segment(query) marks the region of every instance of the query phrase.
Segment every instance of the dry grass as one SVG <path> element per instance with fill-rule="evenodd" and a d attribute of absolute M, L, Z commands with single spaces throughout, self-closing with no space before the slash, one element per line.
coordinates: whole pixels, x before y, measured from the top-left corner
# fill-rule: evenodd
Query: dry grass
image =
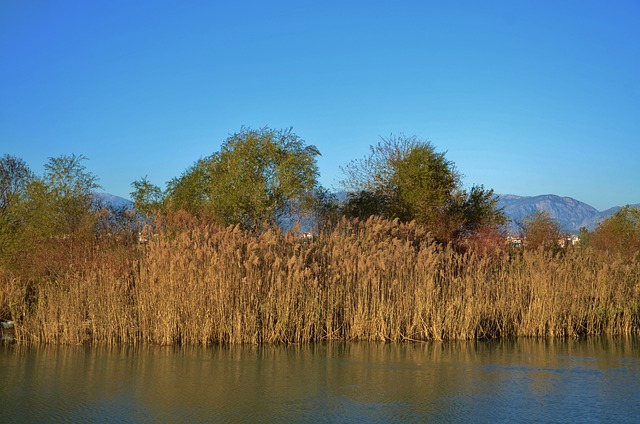
<path fill-rule="evenodd" d="M 626 260 L 589 250 L 574 249 L 556 256 L 543 252 L 470 251 L 461 253 L 449 247 L 436 246 L 421 227 L 373 218 L 365 222 L 342 221 L 331 231 L 309 242 L 291 233 L 267 230 L 258 235 L 234 229 L 183 222 L 180 230 L 162 232 L 145 246 L 94 246 L 82 265 L 68 264 L 65 271 L 34 282 L 0 270 L 0 313 L 16 322 L 16 336 L 21 342 L 134 344 L 293 343 L 334 340 L 400 341 L 423 340 L 457 340 L 519 336 L 532 337 L 567 337 L 601 334 L 622 335 L 640 332 L 640 260 Z"/>

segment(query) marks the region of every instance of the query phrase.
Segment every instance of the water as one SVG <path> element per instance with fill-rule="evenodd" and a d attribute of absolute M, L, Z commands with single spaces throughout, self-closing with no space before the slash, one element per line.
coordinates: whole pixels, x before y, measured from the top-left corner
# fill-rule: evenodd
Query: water
<path fill-rule="evenodd" d="M 591 338 L 583 340 L 533 340 L 407 344 L 379 344 L 361 343 L 279 347 L 215 347 L 201 348 L 137 347 L 0 346 L 0 422 L 368 422 L 638 422 L 640 418 L 640 340 L 636 338 Z"/>

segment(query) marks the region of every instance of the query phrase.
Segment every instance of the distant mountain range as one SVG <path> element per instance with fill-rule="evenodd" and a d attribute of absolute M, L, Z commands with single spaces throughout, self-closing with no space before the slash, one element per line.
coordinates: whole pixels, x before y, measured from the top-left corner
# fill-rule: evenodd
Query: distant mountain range
<path fill-rule="evenodd" d="M 576 234 L 582 226 L 590 231 L 596 228 L 599 223 L 617 212 L 622 207 L 616 206 L 603 211 L 599 211 L 593 207 L 585 203 L 569 197 L 562 197 L 551 194 L 535 196 L 520 196 L 508 194 L 498 194 L 498 206 L 504 208 L 504 212 L 511 221 L 509 231 L 517 233 L 519 229 L 519 225 L 525 217 L 536 212 L 546 212 L 560 224 L 562 230 Z M 640 203 L 632 205 L 640 208 Z"/>
<path fill-rule="evenodd" d="M 133 207 L 133 202 L 125 198 L 107 193 L 93 193 L 94 197 L 102 204 L 108 207 L 113 208 L 117 210 L 125 209 L 129 209 Z"/>
<path fill-rule="evenodd" d="M 498 206 L 503 208 L 510 221 L 509 231 L 516 234 L 519 230 L 519 224 L 528 216 L 536 212 L 546 212 L 560 224 L 562 230 L 576 234 L 582 226 L 590 231 L 596 228 L 599 222 L 616 213 L 622 207 L 616 206 L 603 211 L 599 211 L 593 207 L 585 203 L 569 197 L 562 197 L 551 194 L 535 196 L 521 196 L 509 194 L 498 194 Z M 133 203 L 127 199 L 106 193 L 95 193 L 96 197 L 106 205 L 119 209 L 128 209 L 133 207 Z M 342 201 L 346 198 L 345 192 L 335 194 Z M 640 203 L 631 206 L 640 207 Z"/>

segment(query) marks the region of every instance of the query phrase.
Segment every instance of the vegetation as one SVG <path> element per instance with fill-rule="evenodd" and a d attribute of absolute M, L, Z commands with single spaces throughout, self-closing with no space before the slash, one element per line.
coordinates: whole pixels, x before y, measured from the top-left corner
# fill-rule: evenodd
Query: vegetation
<path fill-rule="evenodd" d="M 559 246 L 558 241 L 564 236 L 557 221 L 550 217 L 548 213 L 544 212 L 537 212 L 525 218 L 521 224 L 522 232 L 522 236 L 525 241 L 525 248 L 531 250 L 541 249 L 554 251 L 558 250 Z"/>
<path fill-rule="evenodd" d="M 375 215 L 404 222 L 414 221 L 427 227 L 438 240 L 446 242 L 468 236 L 475 233 L 481 229 L 496 228 L 505 223 L 506 219 L 502 211 L 497 208 L 497 201 L 492 190 L 485 190 L 483 186 L 473 186 L 469 192 L 461 188 L 461 176 L 452 163 L 445 158 L 445 154 L 436 152 L 433 146 L 416 138 L 402 136 L 385 138 L 375 146 L 371 146 L 371 152 L 365 158 L 351 162 L 343 170 L 346 175 L 343 185 L 350 195 L 344 211 L 347 216 L 363 218 Z"/>
<path fill-rule="evenodd" d="M 492 192 L 480 187 L 462 191 L 456 168 L 429 144 L 405 137 L 383 140 L 368 157 L 349 166 L 355 190 L 343 209 L 316 180 L 315 150 L 289 131 L 245 130 L 228 138 L 220 152 L 197 162 L 180 177 L 171 181 L 166 194 L 145 178 L 132 183 L 136 211 L 111 211 L 95 202 L 96 177 L 85 169 L 83 156 L 64 156 L 50 159 L 41 178 L 33 174 L 23 160 L 5 155 L 0 160 L 0 320 L 15 320 L 15 336 L 19 342 L 170 344 L 251 343 L 303 343 L 334 340 L 399 341 L 454 340 L 505 337 L 570 337 L 598 334 L 640 334 L 640 211 L 626 206 L 590 234 L 583 229 L 584 243 L 575 248 L 559 248 L 559 225 L 546 214 L 534 214 L 523 222 L 525 249 L 511 248 L 499 228 L 505 217 L 496 208 Z M 275 226 L 284 216 L 300 212 L 317 214 L 325 225 L 311 239 Z"/>
<path fill-rule="evenodd" d="M 10 155 L 4 155 L 0 160 L 0 216 L 5 217 L 10 213 L 11 209 L 15 207 L 20 200 L 26 196 L 26 191 L 29 183 L 33 177 L 31 170 L 23 160 Z"/>
<path fill-rule="evenodd" d="M 640 209 L 631 207 L 627 205 L 610 217 L 601 222 L 594 232 L 590 240 L 591 244 L 595 247 L 601 250 L 606 250 L 627 256 L 640 254 Z"/>
<path fill-rule="evenodd" d="M 308 243 L 292 232 L 284 233 L 272 228 L 258 234 L 238 228 L 197 223 L 196 219 L 181 214 L 169 217 L 183 229 L 170 235 L 163 232 L 143 246 L 132 246 L 125 252 L 95 246 L 88 267 L 69 266 L 64 274 L 33 285 L 4 271 L 0 276 L 0 305 L 17 322 L 16 337 L 22 342 L 72 343 L 125 343 L 190 344 L 229 343 L 301 343 L 332 340 L 404 341 L 469 339 L 519 336 L 546 337 L 637 333 L 640 328 L 640 261 L 622 261 L 609 254 L 593 250 L 571 249 L 564 255 L 553 255 L 543 250 L 525 251 L 520 255 L 511 255 L 504 249 L 485 256 L 472 252 L 463 253 L 434 243 L 423 227 L 415 223 L 404 224 L 373 217 L 365 221 L 341 219 L 333 230 Z"/>
<path fill-rule="evenodd" d="M 315 146 L 308 145 L 290 130 L 277 131 L 267 128 L 256 130 L 243 128 L 240 132 L 232 135 L 223 144 L 220 151 L 207 158 L 198 161 L 180 177 L 169 182 L 167 198 L 174 210 L 183 210 L 224 225 L 238 225 L 246 229 L 258 229 L 265 223 L 273 225 L 290 215 L 313 210 L 316 199 L 313 194 L 318 190 L 316 157 L 320 154 Z"/>
<path fill-rule="evenodd" d="M 4 155 L 2 162 L 2 193 L 0 197 L 5 199 L 0 226 L 0 234 L 2 238 L 0 245 L 0 266 L 31 278 L 43 278 L 62 272 L 59 266 L 70 266 L 73 262 L 73 257 L 84 254 L 84 250 L 95 239 L 100 223 L 99 206 L 93 194 L 94 190 L 98 188 L 97 177 L 87 170 L 83 163 L 87 158 L 75 155 L 51 158 L 45 165 L 45 174 L 41 177 L 35 176 L 22 160 Z"/>
<path fill-rule="evenodd" d="M 0 257 L 5 259 L 13 255 L 20 238 L 20 231 L 23 220 L 21 213 L 22 206 L 27 197 L 27 190 L 33 178 L 32 172 L 24 161 L 18 158 L 8 155 L 4 155 L 0 160 Z"/>
<path fill-rule="evenodd" d="M 158 186 L 151 183 L 146 176 L 141 179 L 134 181 L 132 184 L 134 191 L 130 193 L 133 201 L 135 210 L 144 215 L 149 216 L 162 209 L 164 200 L 164 194 Z"/>

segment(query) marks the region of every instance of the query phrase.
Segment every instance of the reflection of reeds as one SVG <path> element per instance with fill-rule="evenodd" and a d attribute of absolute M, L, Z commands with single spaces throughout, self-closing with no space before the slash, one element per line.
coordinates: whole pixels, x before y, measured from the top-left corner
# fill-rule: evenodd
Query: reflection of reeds
<path fill-rule="evenodd" d="M 552 255 L 542 251 L 511 254 L 500 252 L 493 254 L 462 253 L 433 244 L 421 227 L 373 218 L 365 222 L 340 222 L 335 229 L 309 242 L 291 233 L 268 230 L 256 235 L 234 228 L 192 225 L 183 230 L 160 234 L 143 247 L 131 247 L 128 256 L 113 248 L 93 253 L 90 266 L 68 267 L 69 271 L 47 282 L 22 281 L 0 270 L 0 305 L 16 322 L 16 337 L 23 341 L 58 343 L 118 343 L 197 344 L 222 343 L 300 343 L 329 340 L 455 340 L 517 336 L 566 336 L 638 333 L 640 326 L 640 262 L 619 260 L 588 250 L 569 250 L 563 255 Z"/>

